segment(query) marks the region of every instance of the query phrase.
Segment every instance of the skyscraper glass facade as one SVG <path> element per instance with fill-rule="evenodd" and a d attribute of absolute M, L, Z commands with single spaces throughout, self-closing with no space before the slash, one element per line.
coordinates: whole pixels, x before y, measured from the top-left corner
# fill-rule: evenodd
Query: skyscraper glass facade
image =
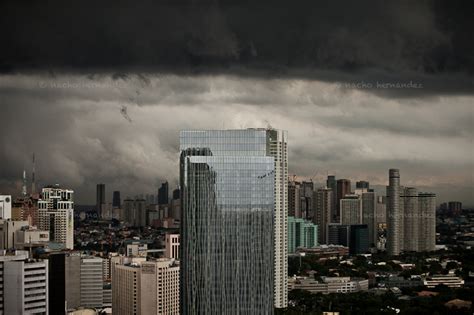
<path fill-rule="evenodd" d="M 248 129 L 250 130 L 182 131 L 180 135 L 180 179 L 182 194 L 183 210 L 181 216 L 181 239 L 180 254 L 182 258 L 180 283 L 181 287 L 181 296 L 182 314 L 272 314 L 274 305 L 274 247 L 275 165 L 274 158 L 268 155 L 267 130 Z"/>

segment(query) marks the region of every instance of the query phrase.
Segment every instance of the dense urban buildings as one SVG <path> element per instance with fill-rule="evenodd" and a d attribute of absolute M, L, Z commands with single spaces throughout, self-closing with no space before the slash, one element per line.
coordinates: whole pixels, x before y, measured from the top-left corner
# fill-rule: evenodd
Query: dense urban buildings
<path fill-rule="evenodd" d="M 55 242 L 63 244 L 64 248 L 69 249 L 73 249 L 74 243 L 74 193 L 72 190 L 59 188 L 59 186 L 42 188 L 41 198 L 38 202 L 38 213 L 39 229 L 49 231 L 51 240 Z"/>
<path fill-rule="evenodd" d="M 182 194 L 182 212 L 180 241 L 181 271 L 181 305 L 183 314 L 218 314 L 238 312 L 245 313 L 272 314 L 274 305 L 279 306 L 286 304 L 287 284 L 287 247 L 286 243 L 287 235 L 287 161 L 286 132 L 269 129 L 249 129 L 243 130 L 183 131 L 180 135 L 180 175 Z M 280 288 L 280 278 L 284 284 Z M 233 246 L 222 246 L 227 243 Z"/>
<path fill-rule="evenodd" d="M 397 255 L 404 251 L 430 251 L 435 250 L 436 240 L 436 195 L 431 193 L 418 193 L 416 189 L 411 187 L 401 187 L 399 171 L 392 168 L 389 172 L 389 185 L 387 188 L 387 252 L 392 255 Z"/>

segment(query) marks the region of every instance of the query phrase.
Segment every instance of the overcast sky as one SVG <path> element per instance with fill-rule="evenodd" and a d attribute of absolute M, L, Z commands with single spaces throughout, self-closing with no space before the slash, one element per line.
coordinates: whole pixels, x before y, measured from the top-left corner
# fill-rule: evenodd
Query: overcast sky
<path fill-rule="evenodd" d="M 106 183 L 108 200 L 114 190 L 122 190 L 122 196 L 155 193 L 159 182 L 168 179 L 173 187 L 178 182 L 178 131 L 182 129 L 227 129 L 271 126 L 289 131 L 289 173 L 322 182 L 328 172 L 354 180 L 368 180 L 375 185 L 387 185 L 389 168 L 400 168 L 402 184 L 438 193 L 438 201 L 459 200 L 471 205 L 474 185 L 473 46 L 471 17 L 462 15 L 471 9 L 468 1 L 449 6 L 439 1 L 403 2 L 382 6 L 372 1 L 360 1 L 357 5 L 339 1 L 313 5 L 309 1 L 291 9 L 279 2 L 269 5 L 223 1 L 206 3 L 181 1 L 182 5 L 166 5 L 148 2 L 138 7 L 122 2 L 116 7 L 79 2 L 66 8 L 60 1 L 29 7 L 12 2 L 1 4 L 1 32 L 6 44 L 0 53 L 0 101 L 2 122 L 0 126 L 0 192 L 16 194 L 20 191 L 22 168 L 31 169 L 31 155 L 35 151 L 37 159 L 37 177 L 41 184 L 59 183 L 76 191 L 78 204 L 95 203 L 95 184 Z M 125 107 L 129 120 L 120 111 Z"/>

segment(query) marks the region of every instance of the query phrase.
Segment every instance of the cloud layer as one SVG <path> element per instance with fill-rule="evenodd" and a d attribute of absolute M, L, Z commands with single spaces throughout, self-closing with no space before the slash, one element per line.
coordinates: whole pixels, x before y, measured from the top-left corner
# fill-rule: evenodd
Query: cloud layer
<path fill-rule="evenodd" d="M 30 168 L 31 153 L 36 151 L 38 176 L 42 184 L 59 183 L 77 189 L 79 203 L 93 203 L 96 183 L 105 182 L 110 196 L 113 189 L 119 189 L 126 195 L 155 192 L 158 181 L 167 179 L 176 185 L 178 172 L 178 130 L 183 129 L 227 129 L 271 126 L 289 131 L 290 173 L 322 182 L 327 172 L 336 173 L 338 177 L 356 180 L 367 180 L 376 185 L 386 185 L 388 168 L 397 167 L 401 169 L 402 183 L 439 193 L 441 201 L 456 198 L 469 204 L 473 186 L 473 97 L 468 95 L 438 95 L 395 99 L 361 88 L 349 88 L 344 85 L 317 80 L 285 78 L 265 79 L 224 74 L 187 76 L 167 74 L 142 76 L 134 75 L 123 76 L 64 74 L 49 76 L 38 74 L 0 76 L 0 89 L 3 122 L 0 126 L 1 152 L 0 190 L 6 192 L 17 189 L 23 168 Z M 124 107 L 132 122 L 128 122 L 120 112 Z"/>

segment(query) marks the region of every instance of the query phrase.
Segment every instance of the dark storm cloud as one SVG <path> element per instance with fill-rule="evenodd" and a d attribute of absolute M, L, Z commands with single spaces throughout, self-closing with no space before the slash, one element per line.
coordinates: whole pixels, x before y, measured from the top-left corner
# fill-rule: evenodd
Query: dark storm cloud
<path fill-rule="evenodd" d="M 285 78 L 274 79 L 244 78 L 233 75 L 209 75 L 185 76 L 170 74 L 149 75 L 146 85 L 139 76 L 132 74 L 115 77 L 105 74 L 93 76 L 57 74 L 53 76 L 25 74 L 0 75 L 0 97 L 3 121 L 0 125 L 0 192 L 18 193 L 22 169 L 30 167 L 31 153 L 36 152 L 38 176 L 42 184 L 59 183 L 76 190 L 78 203 L 93 203 L 95 183 L 105 182 L 109 190 L 118 189 L 126 195 L 155 192 L 159 180 L 169 180 L 174 186 L 177 182 L 178 168 L 178 135 L 180 129 L 229 129 L 271 126 L 289 131 L 290 173 L 307 178 L 316 178 L 320 183 L 327 172 L 335 172 L 340 177 L 370 180 L 373 184 L 385 185 L 387 178 L 386 170 L 391 167 L 399 167 L 402 171 L 404 184 L 427 187 L 444 198 L 456 198 L 471 203 L 469 191 L 473 184 L 472 140 L 474 136 L 472 126 L 472 96 L 449 96 L 391 99 L 360 89 L 343 89 L 336 84 L 312 80 Z M 122 105 L 126 107 L 132 122 L 127 121 L 121 114 Z M 458 187 L 461 192 L 445 187 Z"/>
<path fill-rule="evenodd" d="M 374 82 L 376 78 L 386 77 L 390 82 L 426 80 L 422 91 L 406 90 L 373 91 L 399 94 L 438 91 L 470 92 L 474 88 L 471 75 L 474 71 L 473 1 L 395 1 L 391 2 L 369 1 L 299 1 L 292 3 L 283 0 L 269 1 L 144 1 L 137 3 L 129 1 L 38 1 L 33 4 L 16 1 L 4 1 L 0 7 L 2 46 L 0 54 L 0 66 L 3 71 L 25 71 L 43 69 L 55 69 L 93 73 L 123 69 L 124 73 L 116 72 L 115 79 L 126 79 L 126 72 L 149 72 L 202 73 L 217 72 L 264 76 L 271 75 L 313 77 L 324 80 L 358 82 L 364 79 Z M 464 76 L 450 82 L 432 81 L 431 76 L 464 72 Z M 375 76 L 366 73 L 375 70 Z"/>

